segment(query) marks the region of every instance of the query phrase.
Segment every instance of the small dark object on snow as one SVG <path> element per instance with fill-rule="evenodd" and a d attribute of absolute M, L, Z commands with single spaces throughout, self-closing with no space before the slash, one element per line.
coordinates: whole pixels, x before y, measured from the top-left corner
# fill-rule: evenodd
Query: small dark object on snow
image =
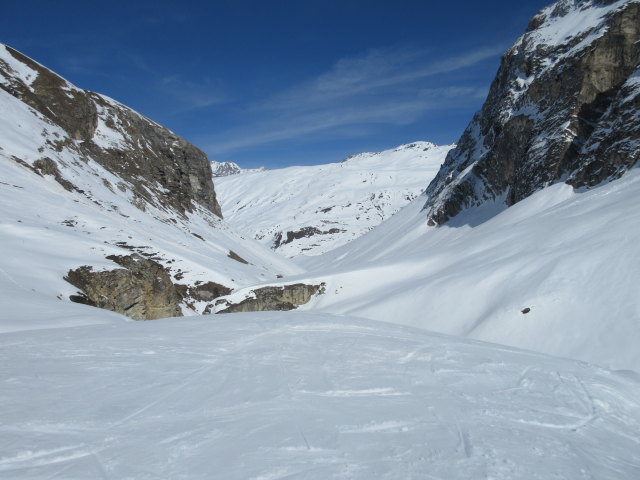
<path fill-rule="evenodd" d="M 530 312 L 531 310 L 531 308 L 527 307 L 522 310 L 521 311 L 522 314 L 526 314 Z"/>

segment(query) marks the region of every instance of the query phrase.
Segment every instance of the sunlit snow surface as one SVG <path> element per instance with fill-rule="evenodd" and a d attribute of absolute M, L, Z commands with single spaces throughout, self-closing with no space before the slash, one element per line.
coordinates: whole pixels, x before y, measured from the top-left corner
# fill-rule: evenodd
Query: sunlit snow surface
<path fill-rule="evenodd" d="M 443 227 L 429 227 L 422 207 L 425 199 L 419 199 L 366 235 L 325 255 L 307 259 L 307 282 L 326 282 L 326 293 L 306 308 L 337 314 L 345 314 L 391 322 L 583 360 L 616 369 L 632 369 L 640 372 L 640 240 L 640 169 L 635 168 L 618 180 L 578 193 L 566 184 L 557 184 L 540 191 L 496 215 L 492 205 L 462 213 Z"/>
<path fill-rule="evenodd" d="M 0 334 L 0 477 L 28 479 L 159 479 L 393 478 L 462 479 L 627 479 L 640 478 L 640 385 L 637 374 L 614 373 L 585 364 L 427 333 L 409 328 L 351 318 L 293 312 L 250 314 L 99 325 Z"/>
<path fill-rule="evenodd" d="M 317 255 L 330 251 L 359 237 L 389 218 L 423 191 L 438 171 L 452 145 L 440 146 L 427 142 L 417 142 L 381 152 L 360 153 L 347 158 L 343 162 L 242 173 L 213 179 L 225 219 L 240 231 L 288 257 Z M 311 236 L 287 240 L 287 232 L 298 232 L 305 228 L 314 228 L 317 232 Z"/>
<path fill-rule="evenodd" d="M 231 287 L 249 285 L 284 274 L 302 271 L 286 259 L 238 233 L 210 212 L 196 206 L 194 212 L 185 216 L 157 205 L 146 204 L 143 211 L 138 205 L 131 185 L 93 160 L 82 156 L 66 133 L 21 101 L 0 88 L 0 331 L 45 327 L 63 320 L 68 326 L 84 322 L 69 305 L 63 305 L 78 290 L 62 279 L 68 271 L 83 265 L 90 265 L 97 269 L 115 269 L 119 266 L 105 257 L 112 255 L 128 255 L 135 251 L 151 256 L 168 269 L 175 280 L 191 285 L 199 281 L 214 281 Z M 50 175 L 39 176 L 27 167 L 45 157 L 55 160 L 61 176 L 76 187 L 76 191 L 68 191 Z M 123 137 L 116 131 L 107 127 L 101 111 L 97 138 L 107 146 L 117 144 Z M 207 302 L 198 302 L 192 310 L 183 306 L 183 314 L 188 315 L 203 311 Z M 231 249 L 250 264 L 244 264 L 228 257 Z M 56 148 L 54 141 L 68 139 L 65 148 Z M 104 102 L 116 102 L 104 96 Z M 4 49 L 0 44 L 0 61 Z"/>

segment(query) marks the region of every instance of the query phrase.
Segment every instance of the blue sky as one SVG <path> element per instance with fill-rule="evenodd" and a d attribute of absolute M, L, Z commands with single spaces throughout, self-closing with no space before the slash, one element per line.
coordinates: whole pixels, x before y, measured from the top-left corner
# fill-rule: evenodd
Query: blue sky
<path fill-rule="evenodd" d="M 0 23 L 1 41 L 40 61 L 80 87 L 106 94 L 137 110 L 188 139 L 217 161 L 232 160 L 244 167 L 300 165 L 338 161 L 352 153 L 381 150 L 420 139 L 443 144 L 456 141 L 476 110 L 481 106 L 502 54 L 525 29 L 530 17 L 549 2 L 545 0 L 423 1 L 388 0 L 208 1 L 44 1 L 4 2 Z"/>

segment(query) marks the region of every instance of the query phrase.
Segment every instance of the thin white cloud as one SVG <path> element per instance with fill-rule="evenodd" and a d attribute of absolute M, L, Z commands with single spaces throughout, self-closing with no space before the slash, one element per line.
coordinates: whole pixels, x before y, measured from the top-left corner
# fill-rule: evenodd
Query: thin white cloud
<path fill-rule="evenodd" d="M 464 69 L 496 56 L 505 50 L 503 45 L 476 49 L 444 60 L 427 61 L 429 50 L 419 50 L 394 48 L 369 50 L 365 55 L 341 59 L 328 71 L 307 84 L 301 85 L 275 95 L 258 106 L 260 109 L 285 110 L 295 109 L 299 111 L 315 108 L 350 97 L 375 94 L 391 87 L 411 84 L 432 76 Z"/>
<path fill-rule="evenodd" d="M 180 101 L 181 107 L 178 113 L 204 108 L 229 102 L 231 97 L 220 92 L 221 88 L 210 81 L 206 81 L 202 83 L 197 83 L 184 79 L 178 75 L 172 75 L 161 78 L 159 83 L 160 89 L 172 95 Z"/>
<path fill-rule="evenodd" d="M 216 156 L 273 142 L 306 138 L 330 134 L 334 136 L 359 135 L 376 128 L 381 124 L 400 125 L 413 123 L 430 110 L 454 107 L 475 102 L 487 94 L 486 88 L 461 84 L 435 87 L 428 86 L 439 83 L 425 81 L 428 77 L 460 71 L 497 56 L 503 50 L 503 46 L 476 49 L 442 60 L 432 60 L 433 51 L 402 48 L 373 49 L 362 55 L 340 59 L 327 71 L 309 81 L 270 96 L 253 107 L 245 107 L 251 119 L 240 128 L 233 128 L 200 141 L 208 153 Z"/>
<path fill-rule="evenodd" d="M 208 140 L 205 150 L 214 155 L 218 155 L 233 151 L 273 142 L 298 138 L 325 131 L 337 129 L 344 133 L 344 127 L 379 124 L 404 125 L 412 123 L 426 112 L 454 102 L 464 102 L 471 98 L 476 98 L 481 94 L 486 94 L 486 90 L 472 87 L 444 87 L 446 88 L 422 89 L 412 99 L 394 100 L 366 105 L 326 109 L 313 112 L 306 112 L 294 117 L 281 117 L 242 128 L 227 131 Z M 363 129 L 354 130 L 362 135 Z"/>
<path fill-rule="evenodd" d="M 208 79 L 202 79 L 197 82 L 190 80 L 186 80 L 179 74 L 162 74 L 159 69 L 151 65 L 145 60 L 135 55 L 129 54 L 126 59 L 138 69 L 152 76 L 155 80 L 154 88 L 161 91 L 172 98 L 180 106 L 172 111 L 174 115 L 229 102 L 231 99 L 229 95 L 224 92 L 219 82 Z"/>

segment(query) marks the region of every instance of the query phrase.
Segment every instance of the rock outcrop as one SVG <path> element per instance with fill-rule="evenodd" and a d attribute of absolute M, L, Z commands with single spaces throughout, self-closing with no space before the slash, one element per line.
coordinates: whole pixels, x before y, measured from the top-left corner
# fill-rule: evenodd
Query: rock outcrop
<path fill-rule="evenodd" d="M 324 293 L 325 289 L 324 283 L 317 285 L 311 285 L 300 283 L 281 286 L 271 286 L 259 288 L 252 290 L 250 296 L 237 303 L 233 303 L 224 298 L 220 298 L 216 303 L 218 307 L 217 313 L 249 312 L 262 311 L 286 311 L 295 309 L 299 306 L 308 303 L 315 295 Z"/>
<path fill-rule="evenodd" d="M 295 231 L 288 231 L 285 233 L 279 231 L 275 238 L 273 248 L 275 250 L 282 246 L 299 239 L 320 235 L 331 235 L 347 231 L 343 229 L 333 228 L 323 231 L 316 227 L 307 226 Z"/>
<path fill-rule="evenodd" d="M 495 200 L 506 207 L 555 182 L 565 181 L 576 187 L 589 187 L 620 176 L 637 163 L 640 156 L 640 117 L 637 112 L 640 101 L 640 2 L 636 0 L 563 0 L 544 9 L 533 18 L 526 32 L 504 56 L 486 101 L 465 131 L 455 149 L 450 152 L 441 170 L 428 187 L 426 205 L 430 224 L 441 224 L 465 209 Z"/>
<path fill-rule="evenodd" d="M 69 138 L 57 140 L 57 149 L 65 147 L 76 149 L 80 156 L 91 158 L 127 182 L 129 187 L 140 200 L 162 207 L 183 213 L 192 211 L 197 204 L 222 217 L 212 182 L 209 161 L 204 153 L 179 136 L 121 104 L 105 96 L 77 88 L 48 69 L 13 49 L 0 45 L 16 62 L 13 66 L 0 58 L 0 87 L 38 112 L 67 133 Z M 33 72 L 28 79 L 22 78 L 16 70 L 16 65 Z"/>
<path fill-rule="evenodd" d="M 211 161 L 211 168 L 213 177 L 220 177 L 239 174 L 242 173 L 242 169 L 234 162 L 221 162 Z"/>
<path fill-rule="evenodd" d="M 180 305 L 182 297 L 165 268 L 155 261 L 143 257 L 137 254 L 125 256 L 113 256 L 107 257 L 124 268 L 105 271 L 96 271 L 90 266 L 83 266 L 68 272 L 65 278 L 68 282 L 80 289 L 80 293 L 71 297 L 72 302 L 83 303 L 123 314 L 135 320 L 149 320 L 169 317 L 182 316 Z"/>

